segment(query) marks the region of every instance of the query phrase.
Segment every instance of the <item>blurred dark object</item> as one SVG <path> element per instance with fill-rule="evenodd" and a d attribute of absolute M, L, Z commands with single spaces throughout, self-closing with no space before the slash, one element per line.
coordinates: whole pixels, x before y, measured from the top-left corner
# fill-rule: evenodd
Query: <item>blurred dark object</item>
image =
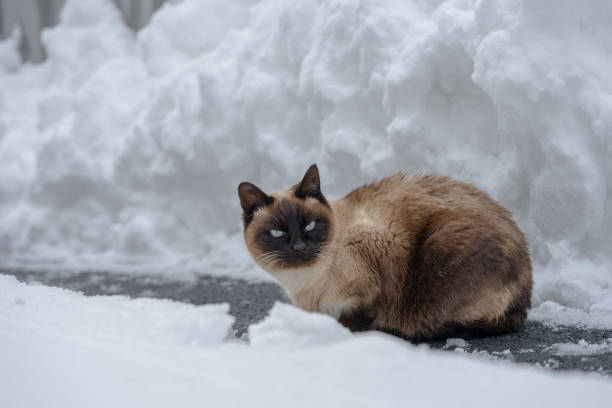
<path fill-rule="evenodd" d="M 0 0 L 0 39 L 6 39 L 16 26 L 20 27 L 22 34 L 20 46 L 21 57 L 26 61 L 33 62 L 42 62 L 46 55 L 40 37 L 40 33 L 43 28 L 57 24 L 61 10 L 66 0 Z M 146 25 L 155 11 L 163 4 L 165 0 L 113 0 L 121 11 L 127 24 L 134 30 L 138 30 Z"/>

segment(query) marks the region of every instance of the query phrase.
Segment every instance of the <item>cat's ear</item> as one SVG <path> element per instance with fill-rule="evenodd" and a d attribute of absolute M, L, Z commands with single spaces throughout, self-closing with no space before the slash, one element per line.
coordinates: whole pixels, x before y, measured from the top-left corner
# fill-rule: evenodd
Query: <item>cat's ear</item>
<path fill-rule="evenodd" d="M 253 214 L 256 209 L 273 203 L 273 198 L 264 193 L 264 192 L 252 183 L 243 182 L 238 185 L 238 193 L 241 206 L 244 212 L 243 215 L 245 223 L 245 227 L 252 220 Z"/>
<path fill-rule="evenodd" d="M 316 164 L 312 164 L 308 169 L 305 174 L 301 182 L 297 186 L 295 191 L 295 195 L 299 198 L 305 199 L 307 197 L 312 197 L 317 199 L 324 204 L 328 204 L 322 193 L 320 187 L 320 181 L 318 169 Z"/>

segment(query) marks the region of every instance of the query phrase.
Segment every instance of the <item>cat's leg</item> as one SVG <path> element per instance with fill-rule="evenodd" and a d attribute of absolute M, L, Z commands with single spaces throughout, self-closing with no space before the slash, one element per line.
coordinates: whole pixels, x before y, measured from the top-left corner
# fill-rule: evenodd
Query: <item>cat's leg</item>
<path fill-rule="evenodd" d="M 480 334 L 480 337 L 490 335 L 498 335 L 516 332 L 523 326 L 527 319 L 527 309 L 529 302 L 529 294 L 525 293 L 519 297 L 509 309 L 505 313 L 502 317 L 488 322 L 479 322 L 473 325 L 472 326 L 475 332 Z"/>
<path fill-rule="evenodd" d="M 361 306 L 352 310 L 345 311 L 339 318 L 338 321 L 344 326 L 354 332 L 365 331 L 373 329 L 373 323 L 376 318 L 376 312 L 373 306 Z"/>
<path fill-rule="evenodd" d="M 467 323 L 456 323 L 452 322 L 444 325 L 438 332 L 435 338 L 438 339 L 457 337 L 465 339 L 469 339 L 499 335 L 514 333 L 520 330 L 527 320 L 527 315 L 526 306 L 529 302 L 529 293 L 525 293 L 519 296 L 503 315 L 499 318 L 488 321 L 481 320 Z"/>

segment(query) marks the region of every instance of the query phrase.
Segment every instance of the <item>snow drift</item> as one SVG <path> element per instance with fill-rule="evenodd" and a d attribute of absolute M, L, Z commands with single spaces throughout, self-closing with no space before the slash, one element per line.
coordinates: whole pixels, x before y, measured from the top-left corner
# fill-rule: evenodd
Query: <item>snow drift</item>
<path fill-rule="evenodd" d="M 130 300 L 124 297 L 88 297 L 58 288 L 32 287 L 18 282 L 12 277 L 0 276 L 0 380 L 3 386 L 0 401 L 2 407 L 84 407 L 135 406 L 158 407 L 176 406 L 253 407 L 286 406 L 305 407 L 320 406 L 381 407 L 404 406 L 503 407 L 531 406 L 544 407 L 608 407 L 612 398 L 612 383 L 602 376 L 579 373 L 554 374 L 530 367 L 491 362 L 453 353 L 434 351 L 380 333 L 352 334 L 329 316 L 307 313 L 289 305 L 277 304 L 267 319 L 250 329 L 251 344 L 222 341 L 232 323 L 226 305 L 195 306 L 162 300 L 146 299 Z"/>
<path fill-rule="evenodd" d="M 236 185 L 246 179 L 270 190 L 296 183 L 309 163 L 319 163 L 325 192 L 334 198 L 361 184 L 399 170 L 443 173 L 477 184 L 514 212 L 518 224 L 526 231 L 537 267 L 535 301 L 609 314 L 612 309 L 611 230 L 612 130 L 612 10 L 609 1 L 456 1 L 244 0 L 172 1 L 165 4 L 142 31 L 135 33 L 126 28 L 111 1 L 67 1 L 59 25 L 42 33 L 49 58 L 41 65 L 19 64 L 17 57 L 17 34 L 0 44 L 0 255 L 4 264 L 72 262 L 81 266 L 188 268 L 202 272 L 257 276 L 241 245 Z"/>

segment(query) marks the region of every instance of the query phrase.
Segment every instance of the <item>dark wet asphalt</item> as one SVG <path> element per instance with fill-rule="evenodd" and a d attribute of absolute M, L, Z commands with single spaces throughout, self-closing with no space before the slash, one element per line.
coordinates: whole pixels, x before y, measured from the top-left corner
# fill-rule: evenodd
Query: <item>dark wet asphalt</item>
<path fill-rule="evenodd" d="M 0 270 L 0 273 L 13 275 L 23 282 L 37 282 L 47 285 L 60 287 L 81 292 L 87 295 L 126 295 L 132 297 L 145 297 L 171 299 L 198 305 L 212 303 L 226 302 L 230 304 L 230 312 L 236 319 L 234 326 L 235 336 L 240 338 L 244 336 L 249 325 L 264 318 L 269 310 L 276 301 L 288 302 L 288 299 L 280 287 L 272 283 L 252 283 L 245 281 L 226 278 L 204 277 L 180 280 L 170 280 L 165 277 L 146 275 L 125 275 L 114 273 L 91 272 L 81 273 L 55 273 L 25 270 Z M 550 345 L 557 343 L 576 343 L 581 340 L 585 340 L 589 343 L 599 343 L 612 340 L 612 330 L 602 330 L 563 326 L 553 328 L 547 327 L 538 322 L 531 321 L 518 333 L 507 335 L 467 340 L 464 345 L 460 340 L 450 345 L 445 340 L 428 342 L 431 347 L 475 354 L 484 358 L 513 361 L 532 364 L 552 369 L 574 369 L 599 372 L 608 375 L 612 375 L 612 353 L 589 355 L 557 355 Z"/>

